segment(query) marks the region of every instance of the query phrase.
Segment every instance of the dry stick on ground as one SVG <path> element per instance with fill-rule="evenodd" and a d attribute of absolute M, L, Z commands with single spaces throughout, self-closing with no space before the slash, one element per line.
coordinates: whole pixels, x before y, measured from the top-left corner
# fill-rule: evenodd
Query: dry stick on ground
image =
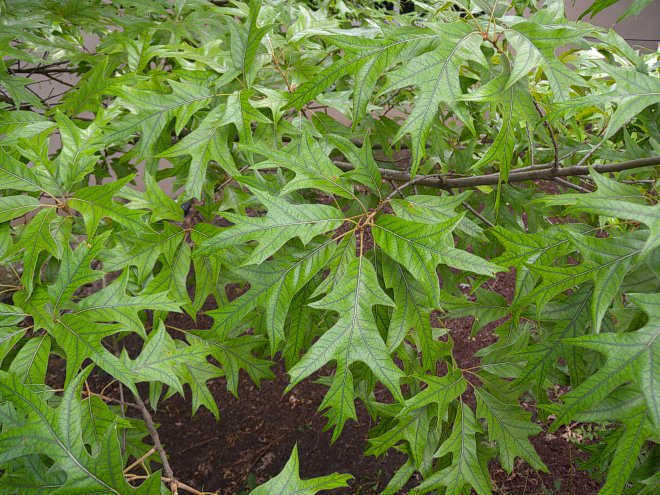
<path fill-rule="evenodd" d="M 154 443 L 154 447 L 159 454 L 165 475 L 169 479 L 170 485 L 173 495 L 178 495 L 178 485 L 179 483 L 174 476 L 172 469 L 167 458 L 167 455 L 162 445 L 155 425 L 152 417 L 144 402 L 138 393 L 135 393 L 134 395 L 138 408 L 141 412 L 148 431 Z"/>
<path fill-rule="evenodd" d="M 609 164 L 595 165 L 591 167 L 585 166 L 573 166 L 556 169 L 552 168 L 531 169 L 523 172 L 512 171 L 507 180 L 502 183 L 513 183 L 534 180 L 551 180 L 557 177 L 564 177 L 589 175 L 590 169 L 600 173 L 616 172 L 660 165 L 660 156 L 632 160 L 615 164 Z M 447 190 L 455 188 L 473 188 L 488 185 L 498 185 L 500 175 L 498 173 L 478 176 L 454 178 L 445 178 L 433 175 L 415 177 L 416 184 L 439 188 Z M 406 172 L 387 169 L 379 169 L 383 179 L 406 183 L 411 181 L 411 175 Z M 342 170 L 349 171 L 355 169 L 352 164 L 344 162 L 335 162 L 336 166 Z"/>

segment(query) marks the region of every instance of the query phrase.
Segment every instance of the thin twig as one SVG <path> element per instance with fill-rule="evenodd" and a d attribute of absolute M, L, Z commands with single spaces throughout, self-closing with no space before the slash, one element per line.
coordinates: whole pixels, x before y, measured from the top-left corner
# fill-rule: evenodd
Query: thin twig
<path fill-rule="evenodd" d="M 462 202 L 462 206 L 478 218 L 483 222 L 490 227 L 494 227 L 495 225 L 494 223 L 489 220 L 474 208 L 466 202 Z M 455 195 L 455 193 L 451 190 L 448 191 L 450 195 Z"/>
<path fill-rule="evenodd" d="M 155 448 L 151 448 L 150 450 L 134 462 L 124 469 L 124 473 L 128 473 L 135 467 L 143 463 L 143 461 L 150 457 L 153 453 L 157 452 Z"/>
<path fill-rule="evenodd" d="M 557 177 L 556 177 L 552 180 L 555 182 L 566 187 L 576 190 L 582 193 L 589 193 L 593 192 L 588 189 L 578 185 L 572 183 L 564 179 Z"/>
<path fill-rule="evenodd" d="M 577 165 L 580 166 L 584 165 L 593 155 L 604 143 L 606 139 L 602 139 L 583 157 Z"/>
<path fill-rule="evenodd" d="M 178 495 L 178 488 L 179 482 L 175 479 L 174 474 L 167 458 L 167 454 L 162 445 L 155 425 L 152 417 L 144 402 L 138 393 L 134 394 L 138 408 L 141 412 L 146 426 L 154 444 L 154 447 L 158 453 L 163 467 L 163 471 L 169 480 L 170 485 L 173 495 Z"/>

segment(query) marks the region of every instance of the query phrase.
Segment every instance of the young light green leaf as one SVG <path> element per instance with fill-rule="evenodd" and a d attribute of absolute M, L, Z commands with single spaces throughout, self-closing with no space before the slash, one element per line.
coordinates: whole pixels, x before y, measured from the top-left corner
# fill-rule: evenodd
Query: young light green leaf
<path fill-rule="evenodd" d="M 249 495 L 314 495 L 320 491 L 329 490 L 348 486 L 347 481 L 353 477 L 351 475 L 334 473 L 335 474 L 307 480 L 300 479 L 299 468 L 299 462 L 297 445 L 295 445 L 289 460 L 281 472 L 275 477 L 251 491 Z"/>

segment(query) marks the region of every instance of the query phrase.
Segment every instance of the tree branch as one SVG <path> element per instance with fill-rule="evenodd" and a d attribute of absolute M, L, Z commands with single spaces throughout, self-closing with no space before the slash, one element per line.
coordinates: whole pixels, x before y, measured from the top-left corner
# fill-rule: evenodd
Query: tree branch
<path fill-rule="evenodd" d="M 167 458 L 167 455 L 162 445 L 155 425 L 152 417 L 140 395 L 136 393 L 134 395 L 138 409 L 141 411 L 145 424 L 154 444 L 154 447 L 158 453 L 162 464 L 164 473 L 170 481 L 170 485 L 173 495 L 178 495 L 178 482 L 174 476 L 172 469 Z"/>
<path fill-rule="evenodd" d="M 505 183 L 513 183 L 534 180 L 552 180 L 557 177 L 563 177 L 589 175 L 590 168 L 599 173 L 617 172 L 639 168 L 660 165 L 660 156 L 637 159 L 614 164 L 595 165 L 591 167 L 585 166 L 574 166 L 556 169 L 552 165 L 548 168 L 530 169 L 520 172 L 512 171 Z M 449 178 L 439 177 L 434 175 L 428 176 L 418 176 L 414 178 L 416 184 L 444 189 L 465 188 L 472 188 L 489 185 L 497 185 L 499 181 L 499 173 L 469 177 Z M 399 182 L 411 182 L 411 177 L 408 172 L 386 169 L 379 169 L 384 180 L 393 180 Z M 354 170 L 353 164 L 344 162 L 335 162 L 336 166 L 345 171 Z"/>

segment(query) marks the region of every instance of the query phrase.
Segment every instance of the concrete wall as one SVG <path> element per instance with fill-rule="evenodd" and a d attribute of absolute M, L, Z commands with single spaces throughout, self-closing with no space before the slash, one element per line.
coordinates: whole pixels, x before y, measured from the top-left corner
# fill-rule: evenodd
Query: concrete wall
<path fill-rule="evenodd" d="M 660 0 L 655 0 L 642 11 L 640 15 L 627 18 L 618 23 L 617 20 L 635 0 L 625 0 L 608 8 L 596 15 L 593 19 L 586 16 L 585 20 L 601 27 L 612 27 L 635 48 L 643 47 L 652 51 L 657 50 L 660 39 Z M 592 4 L 594 0 L 565 0 L 566 15 L 571 19 L 575 19 Z"/>

